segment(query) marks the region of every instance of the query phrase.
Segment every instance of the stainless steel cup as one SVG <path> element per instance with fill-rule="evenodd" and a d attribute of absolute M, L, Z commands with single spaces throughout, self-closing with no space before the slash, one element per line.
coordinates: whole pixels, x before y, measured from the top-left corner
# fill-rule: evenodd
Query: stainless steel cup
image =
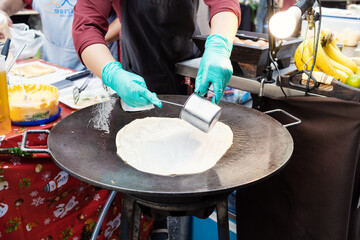
<path fill-rule="evenodd" d="M 201 130 L 205 132 L 209 132 L 218 120 L 221 114 L 221 107 L 203 98 L 195 93 L 189 96 L 182 109 L 180 114 L 180 118 L 186 121 Z"/>

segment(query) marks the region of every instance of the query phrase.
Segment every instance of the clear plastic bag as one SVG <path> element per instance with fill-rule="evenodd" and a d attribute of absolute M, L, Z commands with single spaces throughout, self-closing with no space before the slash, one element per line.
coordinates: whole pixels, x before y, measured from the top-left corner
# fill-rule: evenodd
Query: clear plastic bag
<path fill-rule="evenodd" d="M 16 53 L 21 47 L 24 43 L 26 43 L 26 47 L 25 48 L 22 52 L 18 59 L 24 59 L 34 57 L 40 48 L 44 43 L 44 35 L 41 31 L 33 29 L 29 29 L 29 25 L 22 23 L 18 23 L 20 24 L 13 24 L 13 27 L 10 28 L 10 31 L 12 39 L 11 44 L 15 52 Z"/>

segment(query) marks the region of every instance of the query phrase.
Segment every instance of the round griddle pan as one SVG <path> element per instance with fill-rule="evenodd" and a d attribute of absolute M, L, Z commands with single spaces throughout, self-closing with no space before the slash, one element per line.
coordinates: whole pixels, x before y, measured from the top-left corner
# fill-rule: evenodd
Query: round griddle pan
<path fill-rule="evenodd" d="M 128 165 L 116 154 L 115 138 L 117 133 L 122 127 L 136 119 L 148 117 L 178 117 L 181 109 L 176 106 L 164 104 L 162 108 L 156 108 L 141 112 L 123 112 L 118 99 L 112 100 L 85 108 L 75 112 L 61 120 L 50 132 L 48 139 L 48 152 L 58 166 L 70 174 L 79 179 L 94 185 L 112 190 L 123 192 L 147 199 L 157 198 L 157 200 L 174 202 L 181 201 L 190 197 L 209 197 L 228 193 L 242 186 L 252 183 L 269 176 L 283 167 L 289 159 L 293 151 L 293 139 L 285 127 L 269 116 L 256 110 L 244 107 L 238 104 L 221 102 L 222 114 L 219 121 L 229 125 L 234 134 L 233 144 L 226 153 L 213 168 L 198 174 L 170 176 L 163 176 L 150 174 L 139 171 Z M 187 96 L 165 95 L 158 98 L 181 104 L 186 101 Z"/>

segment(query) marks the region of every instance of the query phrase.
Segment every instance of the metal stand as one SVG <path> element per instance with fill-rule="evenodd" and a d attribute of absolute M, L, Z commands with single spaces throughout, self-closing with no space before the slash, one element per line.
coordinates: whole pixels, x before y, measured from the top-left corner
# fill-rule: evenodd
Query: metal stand
<path fill-rule="evenodd" d="M 123 200 L 123 204 L 120 229 L 119 238 L 120 239 L 129 240 L 131 235 L 131 239 L 135 240 L 139 239 L 140 233 L 139 235 L 140 230 L 141 212 L 139 205 L 137 204 L 135 199 L 131 197 L 128 197 L 128 195 L 124 195 Z"/>
<path fill-rule="evenodd" d="M 263 100 L 264 94 L 264 87 L 265 83 L 273 83 L 276 81 L 272 79 L 272 70 L 268 70 L 266 74 L 269 74 L 271 77 L 269 80 L 268 76 L 263 76 L 257 80 L 260 82 L 260 87 L 257 102 L 255 105 L 256 109 L 261 110 L 263 110 L 262 109 L 264 105 L 264 98 Z"/>
<path fill-rule="evenodd" d="M 228 210 L 228 202 L 226 197 L 225 199 L 218 201 L 216 205 L 217 215 L 218 235 L 218 239 L 228 240 L 230 238 L 229 233 L 229 229 Z"/>
<path fill-rule="evenodd" d="M 138 240 L 140 236 L 140 223 L 142 210 L 145 212 L 151 213 L 151 218 L 155 218 L 161 216 L 189 216 L 194 215 L 203 218 L 207 218 L 216 207 L 217 215 L 218 237 L 219 240 L 229 240 L 230 236 L 229 232 L 228 207 L 227 196 L 222 196 L 212 201 L 202 201 L 195 203 L 176 204 L 166 203 L 158 203 L 146 200 L 140 199 L 131 195 L 125 194 L 123 200 L 123 204 L 119 239 L 127 240 L 129 239 Z"/>
<path fill-rule="evenodd" d="M 261 110 L 264 104 L 263 94 L 264 90 L 264 84 L 267 83 L 274 83 L 275 81 L 272 76 L 273 76 L 273 71 L 276 67 L 278 67 L 273 64 L 277 64 L 276 59 L 276 54 L 279 50 L 281 48 L 281 44 L 276 49 L 276 44 L 274 36 L 272 35 L 270 31 L 268 31 L 269 52 L 268 55 L 267 66 L 264 70 L 263 73 L 258 80 L 260 83 L 259 97 L 257 102 L 255 105 L 256 109 Z M 268 19 L 270 19 L 274 13 L 274 0 L 267 0 L 267 15 Z"/>

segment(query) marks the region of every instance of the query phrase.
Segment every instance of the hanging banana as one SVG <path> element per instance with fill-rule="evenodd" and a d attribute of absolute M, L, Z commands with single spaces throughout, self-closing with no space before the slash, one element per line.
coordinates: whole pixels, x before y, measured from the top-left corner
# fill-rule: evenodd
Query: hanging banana
<path fill-rule="evenodd" d="M 351 75 L 355 73 L 349 68 L 335 61 L 329 57 L 329 59 L 332 64 L 336 69 L 340 70 L 348 75 Z"/>
<path fill-rule="evenodd" d="M 336 45 L 336 43 L 333 39 L 330 43 L 328 41 L 325 45 L 325 47 L 324 49 L 326 53 L 330 58 L 339 63 L 352 70 L 354 73 L 357 72 L 357 65 L 349 58 L 342 53 Z"/>
<path fill-rule="evenodd" d="M 302 68 L 303 65 L 301 60 L 302 56 L 303 47 L 305 43 L 304 42 L 304 41 L 300 43 L 297 48 L 294 55 L 294 59 L 296 67 L 299 71 L 303 69 Z"/>
<path fill-rule="evenodd" d="M 330 62 L 329 58 L 325 53 L 319 41 L 317 44 L 318 45 L 317 50 L 317 55 L 315 64 L 318 69 L 323 72 L 333 77 L 338 80 L 340 79 L 340 77 L 338 73 L 335 69 L 331 62 Z M 308 42 L 309 44 L 308 49 L 313 51 L 315 50 L 314 39 L 312 38 L 310 38 Z"/>
<path fill-rule="evenodd" d="M 297 47 L 294 57 L 296 67 L 299 71 L 303 70 L 307 70 L 308 72 L 311 68 L 313 63 L 313 55 L 309 48 L 309 42 L 308 44 L 309 39 L 308 39 L 304 41 Z M 315 65 L 314 67 L 314 71 L 319 71 L 319 70 Z"/>
<path fill-rule="evenodd" d="M 342 71 L 338 69 L 335 69 L 339 75 L 340 78 L 339 78 L 342 83 L 345 83 L 346 79 L 350 76 L 349 75 Z"/>

